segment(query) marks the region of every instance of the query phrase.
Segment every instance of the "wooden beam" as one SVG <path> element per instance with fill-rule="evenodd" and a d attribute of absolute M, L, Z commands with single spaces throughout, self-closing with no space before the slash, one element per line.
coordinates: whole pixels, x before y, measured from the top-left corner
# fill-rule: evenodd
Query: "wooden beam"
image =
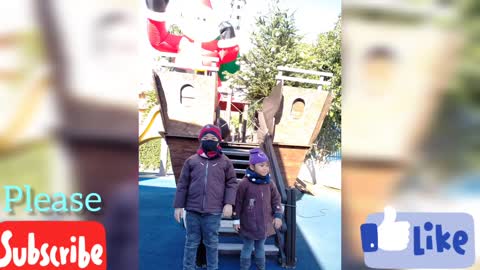
<path fill-rule="evenodd" d="M 172 67 L 186 69 L 198 70 L 202 70 L 218 72 L 219 68 L 217 67 L 202 66 L 190 67 L 186 67 L 182 65 L 180 65 L 173 63 L 162 63 L 159 65 L 166 67 Z"/>
<path fill-rule="evenodd" d="M 333 77 L 333 73 L 318 71 L 307 70 L 295 68 L 291 68 L 282 66 L 280 66 L 276 68 L 280 71 L 282 71 L 295 72 L 305 74 L 316 75 L 326 77 Z"/>
<path fill-rule="evenodd" d="M 309 83 L 319 85 L 331 85 L 331 82 L 329 82 L 321 80 L 306 79 L 302 78 L 298 78 L 287 76 L 278 76 L 277 75 L 276 80 L 292 81 L 304 83 Z"/>
<path fill-rule="evenodd" d="M 162 52 L 155 51 L 155 53 L 157 56 L 166 57 L 170 57 L 175 58 L 180 54 L 176 53 Z M 202 60 L 217 62 L 219 62 L 219 58 L 218 57 L 206 56 L 202 56 Z"/>

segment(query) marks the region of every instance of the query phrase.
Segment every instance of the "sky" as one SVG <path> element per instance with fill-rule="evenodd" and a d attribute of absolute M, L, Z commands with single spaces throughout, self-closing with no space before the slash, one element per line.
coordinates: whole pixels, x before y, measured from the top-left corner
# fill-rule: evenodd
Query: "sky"
<path fill-rule="evenodd" d="M 313 42 L 319 34 L 333 29 L 338 17 L 341 13 L 341 0 L 279 0 L 280 8 L 287 9 L 294 13 L 296 25 L 301 35 L 304 35 L 305 42 Z M 271 0 L 247 0 L 247 4 L 244 13 L 244 17 L 242 20 L 242 33 L 240 33 L 240 45 L 243 50 L 249 47 L 250 43 L 249 38 L 249 33 L 253 30 L 254 18 L 260 14 L 264 14 L 268 9 L 268 4 Z M 213 7 L 219 10 L 230 10 L 230 0 L 211 0 Z"/>
<path fill-rule="evenodd" d="M 341 0 L 279 0 L 280 7 L 283 9 L 288 9 L 293 12 L 296 21 L 296 25 L 299 30 L 301 35 L 304 35 L 305 41 L 309 42 L 313 42 L 320 33 L 332 30 L 338 17 L 341 13 Z M 241 48 L 245 49 L 249 47 L 249 33 L 253 30 L 254 18 L 260 14 L 264 14 L 268 9 L 268 3 L 272 0 L 246 0 L 247 4 L 244 9 L 242 17 L 241 32 L 239 35 Z M 228 20 L 231 9 L 230 6 L 231 0 L 210 0 L 214 10 L 220 20 Z M 169 2 L 169 12 L 184 6 L 189 7 L 188 0 L 177 0 Z"/>
<path fill-rule="evenodd" d="M 332 29 L 337 21 L 338 17 L 341 13 L 341 0 L 301 0 L 289 1 L 281 0 L 281 7 L 284 7 L 295 12 L 296 25 L 308 40 L 315 39 L 319 33 L 326 32 Z"/>
<path fill-rule="evenodd" d="M 296 24 L 300 34 L 304 36 L 304 41 L 309 42 L 313 42 L 319 34 L 333 29 L 338 17 L 341 13 L 341 0 L 279 0 L 281 8 L 287 8 L 294 13 Z M 246 0 L 247 4 L 245 8 L 241 25 L 242 29 L 241 33 L 237 33 L 241 52 L 243 53 L 249 50 L 251 46 L 249 37 L 249 33 L 253 30 L 254 18 L 260 14 L 265 13 L 268 9 L 268 4 L 270 0 Z M 144 64 L 141 65 L 146 68 L 144 73 L 150 76 L 148 70 L 151 66 L 148 64 L 152 56 L 153 50 L 148 42 L 145 23 L 146 13 L 145 0 L 137 0 L 141 11 L 139 16 L 141 28 L 137 33 L 139 38 L 141 50 L 141 54 Z M 228 20 L 231 9 L 230 4 L 232 0 L 210 0 L 213 8 L 220 20 Z M 189 7 L 189 0 L 170 0 L 167 12 L 172 14 L 175 19 L 175 11 L 184 7 Z M 146 77 L 145 81 L 149 81 L 151 77 Z M 145 89 L 151 86 L 145 85 Z"/>

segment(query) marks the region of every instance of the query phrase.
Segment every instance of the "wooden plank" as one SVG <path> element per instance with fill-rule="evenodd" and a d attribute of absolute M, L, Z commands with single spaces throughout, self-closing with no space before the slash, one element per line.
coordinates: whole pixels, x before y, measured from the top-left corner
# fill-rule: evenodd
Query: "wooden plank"
<path fill-rule="evenodd" d="M 284 178 L 285 183 L 287 187 L 294 187 L 297 177 L 306 154 L 309 147 L 305 147 L 285 146 L 274 145 L 275 152 L 279 160 L 278 160 L 281 172 Z"/>
<path fill-rule="evenodd" d="M 311 137 L 309 141 L 309 144 L 313 144 L 319 134 L 324 121 L 330 109 L 331 104 L 333 100 L 333 95 L 329 92 L 327 97 L 322 108 L 322 109 L 321 113 Z"/>
<path fill-rule="evenodd" d="M 221 220 L 220 225 L 220 227 L 229 227 L 233 228 L 233 226 L 234 220 Z"/>
<path fill-rule="evenodd" d="M 172 137 L 167 135 L 166 140 L 169 147 L 171 162 L 175 177 L 175 181 L 178 182 L 183 165 L 186 159 L 195 153 L 198 147 L 198 140 L 195 138 L 186 138 Z"/>
<path fill-rule="evenodd" d="M 248 157 L 249 155 L 249 150 L 235 149 L 231 149 L 225 148 L 227 149 L 222 149 L 222 151 L 225 155 L 240 156 Z"/>
<path fill-rule="evenodd" d="M 332 85 L 330 84 L 332 83 L 321 80 L 317 80 L 309 79 L 299 78 L 288 76 L 278 76 L 277 75 L 276 80 L 283 80 L 299 82 L 304 83 L 308 83 L 320 85 Z"/>
<path fill-rule="evenodd" d="M 326 105 L 327 99 L 330 92 L 328 91 L 321 91 L 305 88 L 301 88 L 288 86 L 284 86 L 284 103 L 281 120 L 275 127 L 275 133 L 274 142 L 286 145 L 305 146 L 309 147 L 311 144 L 311 139 L 314 133 L 321 131 L 316 129 L 316 127 L 326 114 L 322 115 L 322 109 L 329 109 Z M 293 107 L 298 100 L 304 101 L 303 112 L 301 108 L 296 113 L 292 114 Z M 298 132 L 298 130 L 302 130 L 304 132 Z"/>
<path fill-rule="evenodd" d="M 164 57 L 171 57 L 176 58 L 178 55 L 178 53 L 160 52 L 155 53 L 159 56 Z M 206 56 L 202 56 L 202 60 L 212 61 L 214 62 L 218 62 L 219 60 L 219 58 L 217 57 Z"/>
<path fill-rule="evenodd" d="M 247 165 L 248 167 L 249 163 L 249 160 L 245 160 L 231 159 L 231 160 L 233 164 L 244 165 L 244 166 Z"/>
<path fill-rule="evenodd" d="M 233 227 L 233 226 L 229 227 L 220 227 L 219 229 L 219 233 L 222 234 L 227 234 L 231 235 L 238 234 Z"/>
<path fill-rule="evenodd" d="M 317 71 L 307 70 L 302 69 L 280 66 L 276 68 L 280 71 L 285 71 L 301 73 L 306 74 L 323 76 L 324 77 L 333 77 L 333 73 Z M 279 76 L 280 75 L 283 73 L 279 72 Z"/>
<path fill-rule="evenodd" d="M 200 66 L 190 67 L 186 67 L 182 65 L 180 65 L 173 63 L 160 63 L 161 66 L 168 67 L 172 67 L 185 69 L 200 70 L 212 71 L 216 72 L 220 69 L 218 67 Z"/>

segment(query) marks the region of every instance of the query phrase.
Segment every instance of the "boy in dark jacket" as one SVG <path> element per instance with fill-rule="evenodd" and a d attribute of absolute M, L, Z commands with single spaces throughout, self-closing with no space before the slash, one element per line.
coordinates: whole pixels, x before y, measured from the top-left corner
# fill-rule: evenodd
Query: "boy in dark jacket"
<path fill-rule="evenodd" d="M 178 223 L 183 215 L 183 207 L 186 211 L 186 239 L 184 251 L 183 270 L 195 270 L 196 253 L 202 237 L 206 248 L 207 258 L 207 270 L 218 270 L 218 233 L 222 212 L 225 217 L 232 217 L 232 207 L 235 202 L 235 196 L 237 185 L 236 174 L 232 163 L 222 152 L 219 143 L 222 139 L 220 129 L 213 125 L 207 125 L 202 128 L 198 137 L 201 143 L 197 153 L 189 157 L 185 162 L 179 179 L 174 203 L 175 213 L 173 214 Z"/>
<path fill-rule="evenodd" d="M 280 195 L 274 183 L 270 179 L 268 158 L 259 148 L 250 150 L 250 166 L 246 170 L 246 175 L 239 184 L 236 196 L 234 229 L 238 232 L 242 238 L 244 243 L 240 258 L 240 270 L 246 270 L 250 269 L 252 252 L 255 247 L 255 263 L 258 269 L 265 270 L 265 257 L 264 244 L 267 237 L 275 234 L 274 228 L 279 229 L 282 225 L 282 209 Z"/>

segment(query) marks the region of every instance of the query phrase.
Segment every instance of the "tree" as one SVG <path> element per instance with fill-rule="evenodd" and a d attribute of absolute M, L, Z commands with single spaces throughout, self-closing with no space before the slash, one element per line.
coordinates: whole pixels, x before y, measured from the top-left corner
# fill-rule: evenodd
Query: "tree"
<path fill-rule="evenodd" d="M 324 122 L 322 130 L 316 142 L 317 146 L 325 150 L 324 153 L 330 153 L 340 149 L 341 97 L 341 28 L 340 17 L 333 30 L 319 35 L 317 40 L 312 44 L 302 42 L 302 37 L 298 34 L 293 13 L 278 7 L 278 1 L 273 1 L 267 14 L 256 18 L 256 29 L 251 37 L 252 49 L 240 57 L 241 70 L 235 74 L 229 74 L 233 85 L 243 86 L 248 89 L 247 100 L 255 106 L 251 106 L 252 111 L 258 110 L 262 99 L 269 95 L 275 83 L 275 77 L 278 66 L 282 66 L 332 72 L 334 76 L 328 89 L 334 96 L 330 111 Z M 313 86 L 294 82 L 285 82 L 286 85 L 310 88 Z M 302 75 L 302 76 L 309 79 L 312 75 Z"/>
<path fill-rule="evenodd" d="M 478 48 L 480 40 L 480 17 L 480 2 L 475 0 L 458 1 L 456 8 L 460 8 L 460 15 L 457 27 L 461 27 L 464 41 L 457 72 L 448 90 L 447 95 L 442 101 L 439 112 L 435 120 L 429 139 L 424 147 L 427 151 L 428 165 L 437 174 L 439 178 L 447 180 L 457 176 L 467 174 L 472 171 L 478 171 L 480 167 L 480 145 L 478 141 L 478 135 L 480 131 L 480 86 L 480 54 Z"/>
<path fill-rule="evenodd" d="M 275 77 L 278 66 L 287 66 L 298 67 L 298 63 L 301 59 L 297 49 L 300 42 L 301 38 L 298 34 L 298 30 L 295 26 L 295 22 L 293 14 L 287 10 L 283 10 L 278 7 L 278 1 L 273 1 L 267 14 L 259 17 L 255 18 L 256 29 L 250 38 L 253 48 L 245 54 L 241 56 L 239 60 L 241 68 L 237 73 L 227 76 L 232 79 L 232 85 L 238 85 L 245 86 L 248 90 L 247 95 L 247 99 L 250 103 L 258 105 L 260 100 L 269 95 L 273 86 L 275 85 Z"/>
<path fill-rule="evenodd" d="M 460 104 L 468 107 L 472 109 L 480 107 L 480 79 L 480 54 L 478 49 L 478 45 L 480 41 L 480 19 L 478 15 L 480 12 L 480 2 L 475 0 L 468 0 L 464 1 L 459 1 L 461 14 L 462 14 L 461 26 L 465 37 L 465 45 L 463 49 L 463 54 L 461 57 L 461 61 L 457 76 L 452 90 L 451 97 Z"/>
<path fill-rule="evenodd" d="M 316 141 L 317 146 L 322 149 L 327 150 L 327 154 L 341 149 L 341 99 L 342 87 L 341 42 L 341 17 L 339 17 L 334 29 L 328 32 L 320 34 L 315 44 L 311 45 L 304 45 L 305 49 L 302 51 L 303 61 L 301 61 L 303 68 L 307 69 L 328 71 L 334 74 L 331 84 L 328 88 L 333 94 L 333 99 L 328 116 L 325 118 L 321 132 Z"/>

